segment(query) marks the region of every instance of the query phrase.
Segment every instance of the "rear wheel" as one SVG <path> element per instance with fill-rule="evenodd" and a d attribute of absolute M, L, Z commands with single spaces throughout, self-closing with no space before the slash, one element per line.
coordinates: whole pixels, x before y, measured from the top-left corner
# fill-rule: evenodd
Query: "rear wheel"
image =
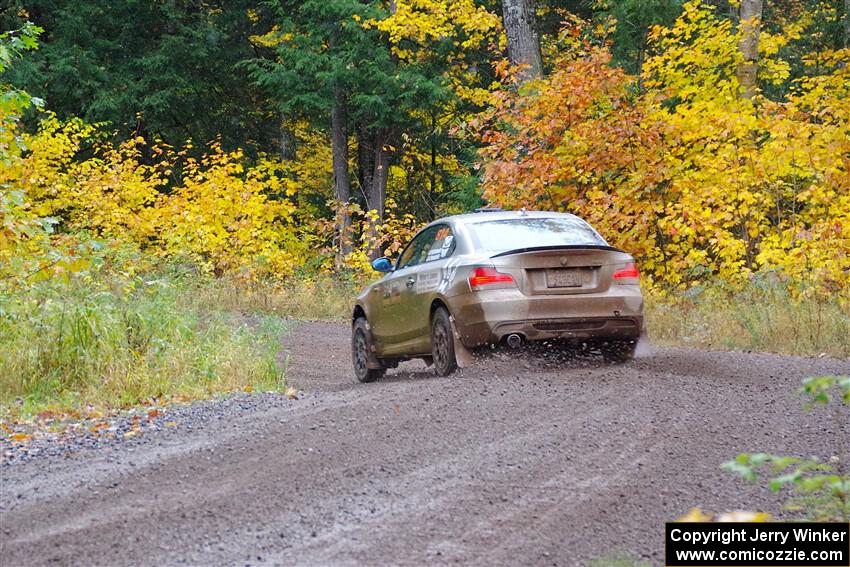
<path fill-rule="evenodd" d="M 621 363 L 626 362 L 633 359 L 637 344 L 637 341 L 632 339 L 622 340 L 611 340 L 606 342 L 601 345 L 601 351 L 604 359 L 610 362 Z"/>
<path fill-rule="evenodd" d="M 439 306 L 432 316 L 431 333 L 432 357 L 435 372 L 441 376 L 447 376 L 456 370 L 458 366 L 454 346 L 454 340 L 449 313 L 445 308 Z"/>
<path fill-rule="evenodd" d="M 355 375 L 360 382 L 372 382 L 383 376 L 385 372 L 385 368 L 370 368 L 370 360 L 374 361 L 374 355 L 371 351 L 371 334 L 365 317 L 358 317 L 354 323 L 352 333 L 352 356 Z"/>

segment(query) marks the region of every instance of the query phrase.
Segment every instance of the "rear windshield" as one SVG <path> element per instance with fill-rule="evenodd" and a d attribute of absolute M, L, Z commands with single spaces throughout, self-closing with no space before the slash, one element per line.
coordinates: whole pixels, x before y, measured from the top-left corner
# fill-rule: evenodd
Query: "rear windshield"
<path fill-rule="evenodd" d="M 524 218 L 488 221 L 466 225 L 474 237 L 476 250 L 494 253 L 499 253 L 522 248 L 567 245 L 607 245 L 604 239 L 589 225 L 579 218 L 559 217 L 555 218 Z"/>

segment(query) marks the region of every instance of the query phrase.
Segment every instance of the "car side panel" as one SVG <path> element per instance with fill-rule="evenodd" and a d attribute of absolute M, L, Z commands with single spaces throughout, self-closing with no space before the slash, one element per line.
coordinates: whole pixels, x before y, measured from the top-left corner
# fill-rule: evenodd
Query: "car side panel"
<path fill-rule="evenodd" d="M 383 280 L 379 291 L 373 294 L 373 300 L 377 307 L 377 315 L 373 316 L 371 323 L 373 338 L 378 349 L 383 350 L 385 346 L 399 341 L 399 321 L 400 313 L 399 309 L 402 298 L 404 269 L 390 274 Z"/>
<path fill-rule="evenodd" d="M 387 284 L 389 278 L 385 276 L 384 278 L 366 287 L 357 298 L 356 305 L 360 307 L 364 312 L 373 336 L 373 343 L 378 350 L 380 350 L 379 342 L 376 337 L 376 328 L 382 328 L 384 319 L 384 294 L 390 289 Z"/>
<path fill-rule="evenodd" d="M 402 294 L 403 300 L 399 305 L 395 322 L 396 336 L 400 341 L 392 343 L 386 342 L 383 354 L 404 355 L 426 354 L 430 352 L 430 309 L 432 301 L 440 295 L 438 291 L 443 280 L 447 276 L 449 259 L 424 263 L 404 270 L 404 290 Z"/>

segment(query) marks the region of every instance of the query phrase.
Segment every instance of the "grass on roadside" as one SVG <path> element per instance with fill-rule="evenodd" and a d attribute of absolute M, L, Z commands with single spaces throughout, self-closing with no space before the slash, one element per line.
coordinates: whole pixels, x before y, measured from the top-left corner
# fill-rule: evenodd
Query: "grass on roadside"
<path fill-rule="evenodd" d="M 793 355 L 818 355 L 825 353 L 831 356 L 845 358 L 850 356 L 850 308 L 838 299 L 822 297 L 796 298 L 781 284 L 753 285 L 745 290 L 732 292 L 716 288 L 696 288 L 690 292 L 671 297 L 662 298 L 648 293 L 646 308 L 650 338 L 654 344 L 700 348 L 762 351 Z"/>
<path fill-rule="evenodd" d="M 197 299 L 205 286 L 168 276 L 154 279 L 134 278 L 127 280 L 85 278 L 66 282 L 49 282 L 12 294 L 0 295 L 0 406 L 15 412 L 31 413 L 40 409 L 66 410 L 91 405 L 108 409 L 131 406 L 148 399 L 176 396 L 193 399 L 231 391 L 247 389 L 282 389 L 284 376 L 277 359 L 286 323 L 274 315 L 245 316 L 207 305 Z"/>
<path fill-rule="evenodd" d="M 222 309 L 233 312 L 270 314 L 289 319 L 302 320 L 348 321 L 357 295 L 364 284 L 354 280 L 350 281 L 322 275 L 312 277 L 296 278 L 280 283 L 270 283 L 262 282 L 247 284 L 224 278 L 200 290 L 198 301 L 209 309 Z"/>

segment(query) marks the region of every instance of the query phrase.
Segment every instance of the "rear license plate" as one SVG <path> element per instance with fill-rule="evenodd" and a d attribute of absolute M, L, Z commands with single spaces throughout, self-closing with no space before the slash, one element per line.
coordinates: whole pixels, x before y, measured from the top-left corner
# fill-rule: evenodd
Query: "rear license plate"
<path fill-rule="evenodd" d="M 582 271 L 575 269 L 550 269 L 546 271 L 547 277 L 547 287 L 581 287 L 583 283 Z"/>

